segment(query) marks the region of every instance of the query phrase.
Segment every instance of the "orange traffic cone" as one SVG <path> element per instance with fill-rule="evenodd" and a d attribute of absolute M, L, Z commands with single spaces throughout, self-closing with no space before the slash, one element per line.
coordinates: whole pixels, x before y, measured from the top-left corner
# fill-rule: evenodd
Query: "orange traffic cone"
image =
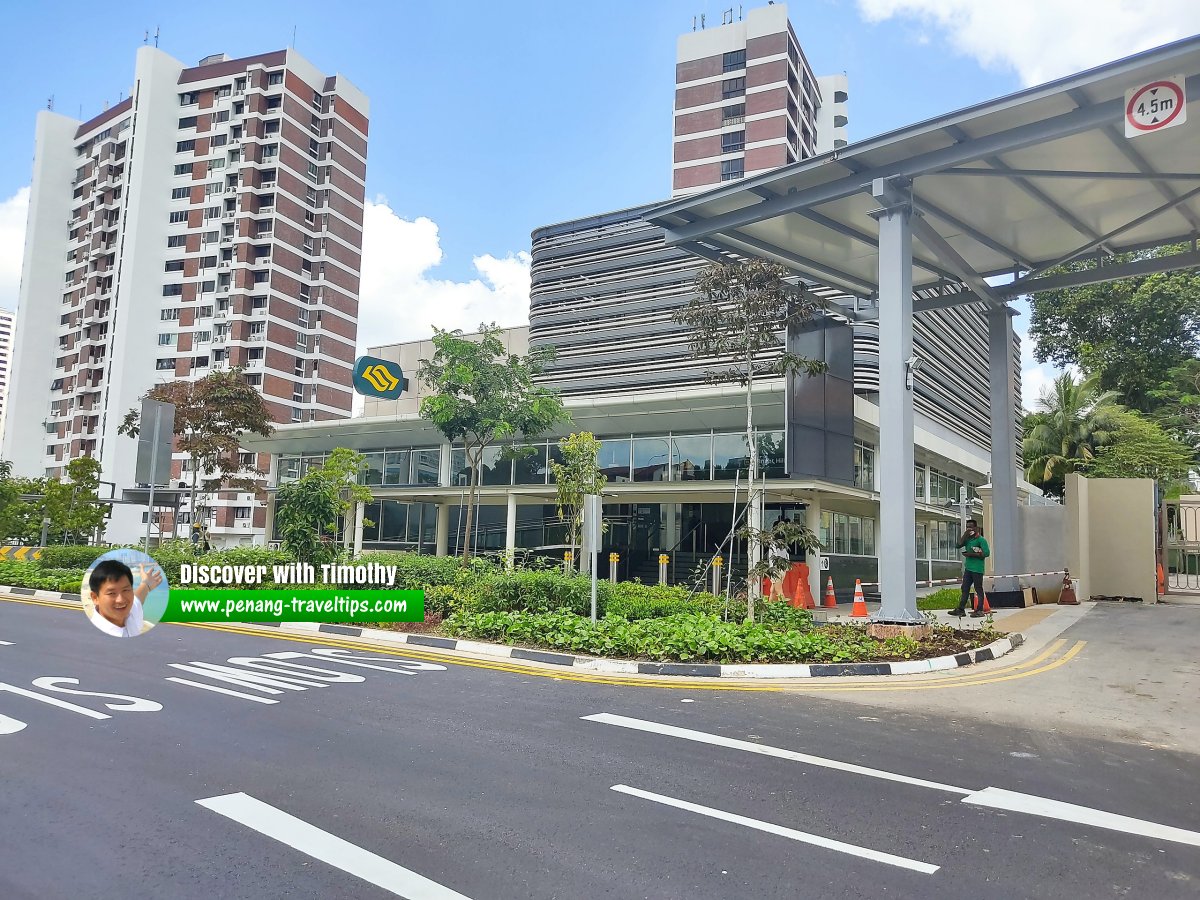
<path fill-rule="evenodd" d="M 792 597 L 791 605 L 796 608 L 805 609 L 815 609 L 816 605 L 809 588 L 808 581 L 809 570 L 807 564 L 797 563 L 793 564 L 784 582 L 785 592 L 788 586 L 788 578 L 792 579 L 791 591 Z"/>
<path fill-rule="evenodd" d="M 983 614 L 990 614 L 992 610 L 986 596 L 986 593 L 981 593 L 980 597 L 982 600 L 982 608 L 981 610 Z"/>
<path fill-rule="evenodd" d="M 827 587 L 822 606 L 826 608 L 837 608 L 837 601 L 833 582 L 831 576 L 828 579 Z"/>
<path fill-rule="evenodd" d="M 856 618 L 863 617 L 868 617 L 869 614 L 867 610 L 863 593 L 860 579 L 856 579 L 856 584 L 852 609 L 851 616 Z"/>
<path fill-rule="evenodd" d="M 1058 602 L 1059 605 L 1080 605 L 1075 592 L 1069 572 L 1064 575 L 1062 590 Z"/>

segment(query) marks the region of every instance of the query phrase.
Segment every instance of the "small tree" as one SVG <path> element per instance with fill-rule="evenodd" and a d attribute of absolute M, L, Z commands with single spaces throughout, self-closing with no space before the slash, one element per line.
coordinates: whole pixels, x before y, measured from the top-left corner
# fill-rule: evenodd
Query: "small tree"
<path fill-rule="evenodd" d="M 262 494 L 258 479 L 268 474 L 254 466 L 244 467 L 239 459 L 240 438 L 247 433 L 269 436 L 273 431 L 270 412 L 261 394 L 247 382 L 241 369 L 232 369 L 225 371 L 215 371 L 196 381 L 173 381 L 156 385 L 143 397 L 175 405 L 174 431 L 177 450 L 189 453 L 191 469 L 191 513 L 193 523 L 205 520 L 197 506 L 197 491 L 204 497 L 222 488 Z M 117 432 L 136 438 L 140 430 L 140 410 L 136 408 L 128 412 Z M 250 471 L 251 477 L 239 475 L 243 471 Z M 201 482 L 201 471 L 207 476 Z"/>
<path fill-rule="evenodd" d="M 296 481 L 282 486 L 276 493 L 275 521 L 285 550 L 296 560 L 320 565 L 334 562 L 338 555 L 337 524 L 339 517 L 348 523 L 350 513 L 357 503 L 369 503 L 373 498 L 371 491 L 358 483 L 358 477 L 365 467 L 365 456 L 345 448 L 338 448 L 333 451 L 322 467 L 312 470 Z"/>
<path fill-rule="evenodd" d="M 608 480 L 597 463 L 601 444 L 591 432 L 574 433 L 558 442 L 563 459 L 562 464 L 555 460 L 550 460 L 550 470 L 555 482 L 557 494 L 557 515 L 567 523 L 569 538 L 572 548 L 579 548 L 584 496 L 591 494 L 601 494 Z"/>
<path fill-rule="evenodd" d="M 51 519 L 50 531 L 56 540 L 69 544 L 87 541 L 106 521 L 107 509 L 98 501 L 99 478 L 101 467 L 99 460 L 85 456 L 71 460 L 66 467 L 67 481 L 46 480 L 44 505 L 45 515 Z"/>
<path fill-rule="evenodd" d="M 792 354 L 786 349 L 786 328 L 814 319 L 823 306 L 802 287 L 788 283 L 789 271 L 781 265 L 754 258 L 744 262 L 709 266 L 696 277 L 697 295 L 676 313 L 673 319 L 691 329 L 689 346 L 696 359 L 718 361 L 728 367 L 707 373 L 709 382 L 741 383 L 746 389 L 746 442 L 749 456 L 750 514 L 748 527 L 757 529 L 761 527 L 763 496 L 755 487 L 758 474 L 758 450 L 753 421 L 753 393 L 755 380 L 788 374 L 815 375 L 825 371 L 825 363 Z M 748 542 L 749 570 L 760 564 L 761 546 L 753 540 Z M 758 587 L 752 577 L 748 589 L 748 617 L 752 622 Z"/>
<path fill-rule="evenodd" d="M 758 549 L 759 561 L 748 570 L 749 581 L 759 586 L 762 579 L 767 578 L 774 580 L 783 578 L 790 567 L 790 548 L 797 547 L 807 555 L 820 549 L 820 542 L 812 530 L 802 523 L 780 520 L 767 529 L 744 526 L 737 534 Z"/>
<path fill-rule="evenodd" d="M 469 560 L 473 522 L 484 451 L 493 444 L 538 436 L 568 417 L 556 392 L 535 385 L 535 379 L 553 357 L 552 348 L 538 348 L 523 356 L 507 353 L 499 336 L 502 330 L 494 324 L 481 324 L 478 339 L 466 338 L 461 330 L 447 331 L 435 329 L 433 359 L 420 359 L 418 376 L 433 392 L 421 401 L 420 415 L 436 426 L 451 444 L 462 442 L 472 474 L 466 505 L 466 539 L 462 552 L 464 563 Z"/>
<path fill-rule="evenodd" d="M 1169 435 L 1158 425 L 1131 411 L 1118 411 L 1112 414 L 1115 425 L 1110 441 L 1099 448 L 1094 457 L 1081 467 L 1089 477 L 1122 478 L 1150 478 L 1160 483 L 1165 493 L 1175 492 L 1186 483 L 1188 474 L 1195 462 L 1192 449 Z"/>

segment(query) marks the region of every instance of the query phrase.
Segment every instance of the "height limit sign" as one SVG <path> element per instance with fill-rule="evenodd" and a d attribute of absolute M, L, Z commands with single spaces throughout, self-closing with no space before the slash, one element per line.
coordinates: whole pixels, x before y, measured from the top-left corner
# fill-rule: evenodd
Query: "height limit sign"
<path fill-rule="evenodd" d="M 1184 123 L 1186 119 L 1185 76 L 1175 76 L 1160 79 L 1127 91 L 1125 95 L 1125 136 L 1129 138 L 1153 132 Z"/>

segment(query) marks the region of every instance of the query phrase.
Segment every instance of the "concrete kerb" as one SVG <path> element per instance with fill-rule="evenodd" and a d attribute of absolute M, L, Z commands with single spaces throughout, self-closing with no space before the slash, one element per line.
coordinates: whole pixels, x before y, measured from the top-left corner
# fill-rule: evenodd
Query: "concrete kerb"
<path fill-rule="evenodd" d="M 584 657 L 550 651 L 419 634 L 336 624 L 302 623 L 231 623 L 270 627 L 282 634 L 324 634 L 357 638 L 389 645 L 408 645 L 492 659 L 511 659 L 564 667 L 587 673 L 625 675 L 664 675 L 690 677 L 788 680 L 826 677 L 908 675 L 944 671 L 998 659 L 1021 646 L 1026 639 L 1019 633 L 1011 634 L 984 647 L 949 656 L 910 661 L 815 664 L 730 664 L 651 662 Z M 0 592 L 40 599 L 81 603 L 81 595 L 1 586 Z"/>

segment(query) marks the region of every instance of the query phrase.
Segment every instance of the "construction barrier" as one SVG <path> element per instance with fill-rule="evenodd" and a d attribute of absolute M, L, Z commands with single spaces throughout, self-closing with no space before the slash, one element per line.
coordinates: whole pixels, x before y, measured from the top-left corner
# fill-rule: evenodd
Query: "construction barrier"
<path fill-rule="evenodd" d="M 42 548 L 38 548 L 25 546 L 18 547 L 12 546 L 2 546 L 0 549 L 0 560 L 19 560 L 30 561 L 41 558 L 42 553 Z"/>

